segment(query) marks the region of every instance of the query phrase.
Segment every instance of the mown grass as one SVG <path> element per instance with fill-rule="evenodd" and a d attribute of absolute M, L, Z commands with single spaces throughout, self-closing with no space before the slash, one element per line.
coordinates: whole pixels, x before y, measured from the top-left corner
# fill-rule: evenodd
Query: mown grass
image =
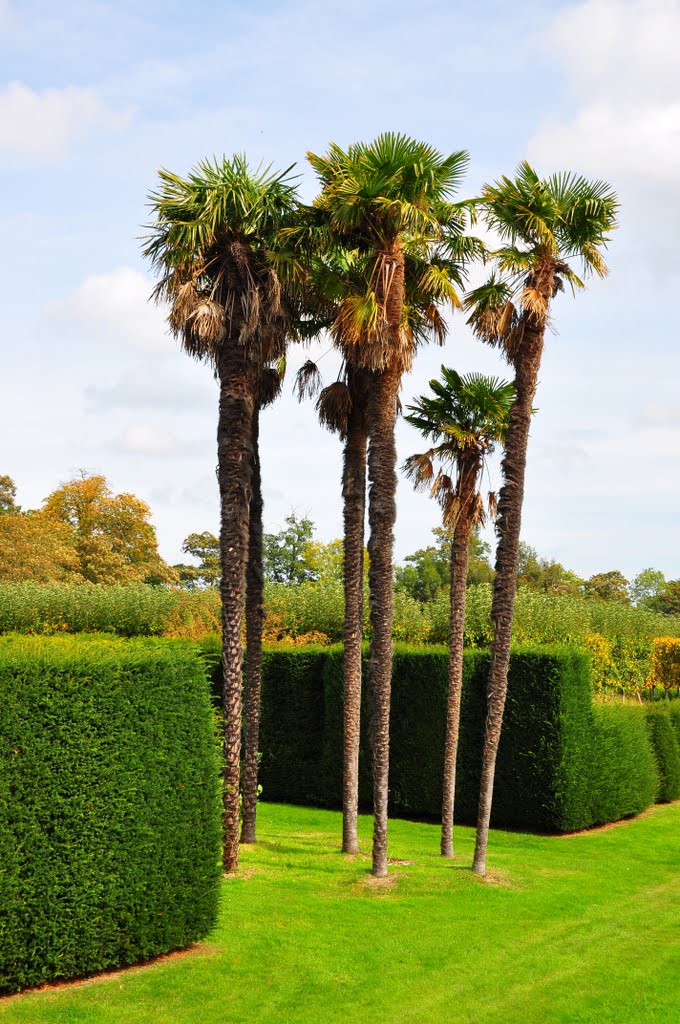
<path fill-rule="evenodd" d="M 0 1001 L 0 1021 L 28 1024 L 288 1024 L 372 1021 L 387 1024 L 664 1024 L 680 1019 L 680 804 L 656 806 L 639 819 L 588 834 L 559 838 L 500 832 L 492 834 L 489 882 L 482 882 L 470 873 L 473 830 L 457 829 L 458 859 L 448 864 L 438 857 L 438 829 L 433 825 L 392 821 L 390 856 L 412 863 L 392 865 L 389 883 L 374 885 L 368 872 L 369 858 L 345 859 L 338 852 L 340 816 L 333 812 L 263 804 L 260 810 L 260 844 L 243 850 L 240 875 L 225 880 L 220 924 L 203 947 L 177 958 L 77 985 L 25 994 Z M 363 842 L 369 851 L 370 820 L 361 819 Z"/>

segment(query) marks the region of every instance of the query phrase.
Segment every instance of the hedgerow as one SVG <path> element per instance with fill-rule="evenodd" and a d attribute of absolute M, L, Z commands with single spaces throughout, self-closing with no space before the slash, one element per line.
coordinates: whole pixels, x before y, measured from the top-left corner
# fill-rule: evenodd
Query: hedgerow
<path fill-rule="evenodd" d="M 648 691 L 651 684 L 668 691 L 680 686 L 680 617 L 666 616 L 614 602 L 604 602 L 522 589 L 517 594 L 513 631 L 515 643 L 575 645 L 589 652 L 595 693 L 633 695 Z M 197 638 L 220 629 L 220 598 L 216 588 L 190 593 L 176 589 L 135 585 L 125 587 L 46 585 L 26 583 L 0 585 L 0 632 L 11 630 L 45 634 L 65 632 L 109 632 L 126 636 L 147 635 Z M 343 586 L 339 583 L 288 585 L 268 583 L 265 589 L 264 640 L 289 645 L 331 645 L 342 641 L 344 609 Z M 448 638 L 449 602 L 446 593 L 424 606 L 401 591 L 395 593 L 394 640 L 415 645 L 445 644 Z M 491 586 L 484 584 L 467 588 L 465 643 L 468 648 L 487 648 L 492 638 L 490 615 Z M 367 599 L 364 617 L 364 640 L 371 640 Z"/>
<path fill-rule="evenodd" d="M 147 636 L 195 637 L 218 629 L 220 620 L 219 594 L 214 590 L 190 594 L 184 591 L 138 584 L 124 585 L 46 585 L 28 582 L 12 584 L 0 584 L 0 633 L 13 632 L 53 635 L 84 632 L 109 633 L 128 637 Z"/>
<path fill-rule="evenodd" d="M 493 811 L 493 824 L 549 831 L 572 831 L 637 813 L 654 801 L 659 779 L 642 710 L 612 702 L 594 708 L 588 654 L 575 648 L 536 646 L 515 649 L 511 658 L 506 709 L 496 771 Z M 271 648 L 264 651 L 260 745 L 262 757 L 260 774 L 264 799 L 334 807 L 340 806 L 342 790 L 342 647 Z M 390 800 L 393 813 L 437 818 L 441 811 L 443 750 L 446 709 L 448 655 L 445 648 L 396 645 L 392 686 Z M 474 823 L 477 808 L 489 658 L 487 651 L 467 650 L 464 659 L 464 679 L 456 792 L 456 816 L 459 821 Z M 363 807 L 370 807 L 371 795 L 368 697 L 364 686 L 359 794 Z M 212 667 L 216 692 L 220 686 L 219 643 L 203 641 L 204 655 Z"/>
<path fill-rule="evenodd" d="M 667 802 L 680 798 L 680 751 L 674 726 L 668 708 L 661 705 L 650 705 L 645 710 L 646 723 L 656 761 L 659 777 L 659 783 L 656 799 L 660 802 Z"/>
<path fill-rule="evenodd" d="M 204 937 L 215 921 L 219 886 L 220 814 L 218 760 L 205 669 L 187 642 L 80 637 L 0 637 L 0 920 L 0 991 L 11 991 L 57 979 L 84 975 L 183 947 Z"/>

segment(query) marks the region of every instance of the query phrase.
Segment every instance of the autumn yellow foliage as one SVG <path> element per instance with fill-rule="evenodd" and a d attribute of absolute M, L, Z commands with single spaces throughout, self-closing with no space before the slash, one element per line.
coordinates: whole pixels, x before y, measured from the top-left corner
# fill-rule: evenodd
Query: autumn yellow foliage
<path fill-rule="evenodd" d="M 651 685 L 661 685 L 667 694 L 671 688 L 680 687 L 680 638 L 674 637 L 656 637 L 653 642 L 652 669 L 650 680 Z"/>

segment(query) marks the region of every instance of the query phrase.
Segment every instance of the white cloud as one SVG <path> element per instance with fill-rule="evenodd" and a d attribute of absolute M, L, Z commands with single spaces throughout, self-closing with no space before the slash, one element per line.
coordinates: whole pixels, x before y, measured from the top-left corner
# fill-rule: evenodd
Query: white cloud
<path fill-rule="evenodd" d="M 551 116 L 545 120 L 529 143 L 529 158 L 537 163 L 578 168 L 598 176 L 608 176 L 618 183 L 679 185 L 677 168 L 680 163 L 680 61 L 677 54 L 680 35 L 680 3 L 676 0 L 589 0 L 562 10 L 552 22 L 544 39 L 545 47 L 564 65 L 575 110 L 565 117 Z"/>
<path fill-rule="evenodd" d="M 85 332 L 92 340 L 129 347 L 148 352 L 176 351 L 176 343 L 167 333 L 164 311 L 149 301 L 154 282 L 143 273 L 125 266 L 105 274 L 89 276 L 65 301 L 51 304 L 47 310 L 47 316 L 52 324 L 64 330 L 75 330 L 80 334 Z"/>
<path fill-rule="evenodd" d="M 88 385 L 84 391 L 92 411 L 99 412 L 122 408 L 133 409 L 168 410 L 175 414 L 189 412 L 204 411 L 209 415 L 216 415 L 217 405 L 217 388 L 207 375 L 195 372 L 206 367 L 197 367 L 185 355 L 179 368 L 172 361 L 172 367 L 167 367 L 162 363 L 152 366 L 144 364 L 128 368 L 113 383 L 103 387 Z"/>
<path fill-rule="evenodd" d="M 20 82 L 14 80 L 0 95 L 0 150 L 9 154 L 38 159 L 58 159 L 64 156 L 69 146 L 80 137 L 96 130 L 119 130 L 130 120 L 131 112 L 115 112 L 109 109 L 95 90 L 90 88 L 71 86 L 60 89 L 47 88 L 39 92 Z M 0 8 L 0 27 L 2 23 L 3 12 Z"/>
<path fill-rule="evenodd" d="M 114 443 L 116 450 L 125 454 L 169 457 L 181 454 L 181 447 L 177 440 L 170 432 L 145 424 L 140 424 L 126 429 Z"/>

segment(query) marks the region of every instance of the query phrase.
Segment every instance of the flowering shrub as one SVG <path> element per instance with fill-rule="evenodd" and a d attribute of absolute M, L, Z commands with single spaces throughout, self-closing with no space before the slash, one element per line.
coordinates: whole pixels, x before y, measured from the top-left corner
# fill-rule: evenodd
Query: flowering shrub
<path fill-rule="evenodd" d="M 680 638 L 666 636 L 654 638 L 650 682 L 652 686 L 661 685 L 667 697 L 672 687 L 680 688 Z"/>

